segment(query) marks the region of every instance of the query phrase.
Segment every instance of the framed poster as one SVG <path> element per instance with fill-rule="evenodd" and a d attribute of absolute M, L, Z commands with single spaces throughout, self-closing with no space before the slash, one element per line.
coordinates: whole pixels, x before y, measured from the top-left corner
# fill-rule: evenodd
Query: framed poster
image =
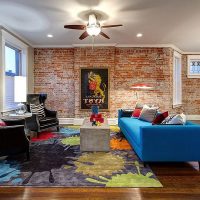
<path fill-rule="evenodd" d="M 81 68 L 80 71 L 80 89 L 81 93 L 80 98 L 80 109 L 82 110 L 86 110 L 91 109 L 92 104 L 93 105 L 97 105 L 102 111 L 108 111 L 109 109 L 109 72 L 108 68 Z"/>

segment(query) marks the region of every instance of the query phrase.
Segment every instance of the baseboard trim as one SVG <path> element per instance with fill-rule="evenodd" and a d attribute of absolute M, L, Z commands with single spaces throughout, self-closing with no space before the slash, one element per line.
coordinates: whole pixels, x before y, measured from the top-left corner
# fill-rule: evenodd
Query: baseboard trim
<path fill-rule="evenodd" d="M 200 115 L 187 115 L 187 120 L 200 120 Z"/>
<path fill-rule="evenodd" d="M 74 122 L 74 118 L 59 118 L 59 124 L 63 125 L 64 124 L 73 124 Z"/>
<path fill-rule="evenodd" d="M 69 125 L 67 124 L 78 125 L 82 125 L 84 118 L 59 118 L 59 124 L 64 125 L 64 124 Z M 108 124 L 111 125 L 117 125 L 118 123 L 118 122 L 117 118 L 108 118 Z"/>

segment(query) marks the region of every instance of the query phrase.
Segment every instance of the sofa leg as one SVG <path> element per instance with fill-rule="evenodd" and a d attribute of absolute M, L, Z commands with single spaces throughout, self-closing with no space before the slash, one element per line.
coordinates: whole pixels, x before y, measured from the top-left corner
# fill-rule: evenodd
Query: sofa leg
<path fill-rule="evenodd" d="M 147 163 L 145 162 L 143 162 L 144 167 L 146 168 L 147 167 Z"/>

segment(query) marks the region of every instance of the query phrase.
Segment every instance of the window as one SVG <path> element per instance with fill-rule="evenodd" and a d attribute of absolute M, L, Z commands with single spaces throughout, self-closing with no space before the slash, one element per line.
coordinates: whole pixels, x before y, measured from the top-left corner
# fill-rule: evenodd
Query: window
<path fill-rule="evenodd" d="M 0 86 L 2 86 L 2 90 L 0 92 L 0 111 L 6 111 L 11 109 L 15 109 L 18 102 L 14 102 L 14 80 L 15 76 L 22 76 L 26 77 L 28 66 L 28 45 L 23 42 L 17 38 L 13 35 L 4 30 L 0 30 L 1 41 L 0 45 L 2 50 L 1 53 L 0 58 L 2 58 L 2 65 L 0 66 L 0 70 L 3 72 L 1 77 L 0 78 L 0 82 L 1 80 Z"/>
<path fill-rule="evenodd" d="M 188 58 L 188 78 L 200 78 L 200 55 L 189 55 Z"/>
<path fill-rule="evenodd" d="M 14 102 L 14 76 L 18 76 L 21 75 L 21 50 L 18 49 L 6 43 L 5 48 L 5 104 L 4 109 L 7 110 L 13 109 L 16 107 L 17 103 Z"/>
<path fill-rule="evenodd" d="M 181 105 L 182 103 L 182 75 L 181 71 L 182 73 L 181 58 L 181 54 L 177 53 L 179 52 L 174 52 L 174 56 L 173 71 L 173 106 L 176 107 Z"/>
<path fill-rule="evenodd" d="M 8 44 L 6 44 L 5 49 L 5 71 L 7 76 L 19 76 L 20 74 L 20 69 L 21 61 L 20 63 L 21 57 L 21 52 L 20 50 L 13 47 Z"/>

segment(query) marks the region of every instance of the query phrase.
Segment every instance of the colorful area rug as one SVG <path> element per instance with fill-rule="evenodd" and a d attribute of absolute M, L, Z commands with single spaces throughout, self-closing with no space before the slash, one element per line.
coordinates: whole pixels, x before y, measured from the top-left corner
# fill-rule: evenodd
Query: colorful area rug
<path fill-rule="evenodd" d="M 128 143 L 118 132 L 118 127 L 111 127 L 111 139 L 110 144 L 111 148 L 111 152 L 100 152 L 80 153 L 80 134 L 79 127 L 66 127 L 60 129 L 60 132 L 44 132 L 40 134 L 38 138 L 33 138 L 31 142 L 30 151 L 30 161 L 26 161 L 23 155 L 8 158 L 0 161 L 0 186 L 26 186 L 49 187 L 59 186 L 72 187 L 162 187 L 162 185 L 153 173 L 149 167 L 144 167 Z"/>

